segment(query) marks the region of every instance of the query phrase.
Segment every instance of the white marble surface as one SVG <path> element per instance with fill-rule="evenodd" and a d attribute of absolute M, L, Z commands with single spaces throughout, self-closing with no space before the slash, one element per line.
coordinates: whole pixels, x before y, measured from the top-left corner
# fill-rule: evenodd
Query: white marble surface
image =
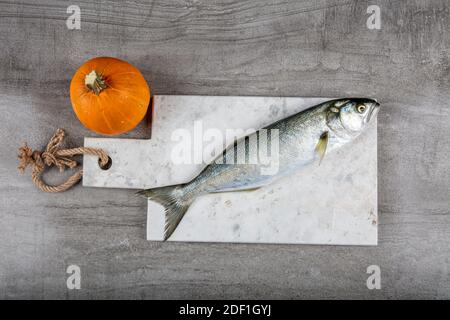
<path fill-rule="evenodd" d="M 320 166 L 314 165 L 258 191 L 215 194 L 201 197 L 195 201 L 169 241 L 222 242 L 272 243 L 334 244 L 351 245 L 377 245 L 377 149 L 376 122 L 358 140 L 338 151 L 327 155 Z M 199 164 L 175 165 L 171 160 L 171 149 L 178 142 L 170 140 L 174 129 L 184 128 L 193 133 L 195 120 L 202 120 L 203 129 L 216 128 L 223 132 L 227 129 L 238 128 L 245 129 L 252 128 L 256 129 L 328 99 L 316 98 L 235 97 L 194 96 L 155 96 L 152 135 L 150 140 L 115 139 L 109 138 L 85 138 L 85 145 L 104 148 L 110 155 L 113 161 L 110 170 L 100 170 L 96 160 L 85 156 L 83 186 L 139 189 L 187 182 L 198 174 L 204 166 Z M 147 239 L 152 240 L 161 240 L 163 234 L 164 214 L 161 206 L 149 200 L 147 228 Z"/>

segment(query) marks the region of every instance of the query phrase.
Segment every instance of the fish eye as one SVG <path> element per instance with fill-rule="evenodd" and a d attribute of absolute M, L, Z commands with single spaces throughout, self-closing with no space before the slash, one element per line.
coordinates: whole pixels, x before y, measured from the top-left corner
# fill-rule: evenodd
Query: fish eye
<path fill-rule="evenodd" d="M 366 107 L 365 105 L 361 104 L 357 106 L 357 110 L 359 113 L 363 113 L 365 111 Z"/>

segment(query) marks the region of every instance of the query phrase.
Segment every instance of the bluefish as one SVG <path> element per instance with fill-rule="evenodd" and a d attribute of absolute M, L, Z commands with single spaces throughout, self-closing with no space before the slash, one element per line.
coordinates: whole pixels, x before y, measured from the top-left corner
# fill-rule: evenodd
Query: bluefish
<path fill-rule="evenodd" d="M 333 151 L 352 141 L 359 136 L 376 116 L 381 105 L 374 100 L 365 98 L 344 98 L 325 102 L 276 122 L 236 141 L 228 147 L 197 176 L 188 183 L 144 190 L 137 192 L 161 204 L 165 209 L 165 223 L 164 240 L 168 239 L 175 230 L 191 204 L 197 197 L 210 193 L 251 190 L 257 189 L 283 177 L 291 174 L 300 168 L 307 166 L 316 161 L 322 161 L 326 153 Z M 266 141 L 267 149 L 276 150 L 277 170 L 272 174 L 266 174 L 267 164 L 261 161 L 261 140 Z M 270 148 L 273 143 L 277 143 L 277 148 Z M 252 146 L 252 142 L 257 141 L 256 147 Z M 245 159 L 242 163 L 235 159 Z M 272 139 L 274 135 L 278 139 Z"/>

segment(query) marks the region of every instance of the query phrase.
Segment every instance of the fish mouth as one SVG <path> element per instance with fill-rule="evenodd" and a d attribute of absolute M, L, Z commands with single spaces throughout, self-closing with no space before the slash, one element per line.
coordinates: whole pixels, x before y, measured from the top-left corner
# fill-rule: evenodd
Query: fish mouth
<path fill-rule="evenodd" d="M 372 118 L 375 118 L 379 111 L 380 107 L 380 103 L 379 103 L 375 100 L 374 99 L 371 105 L 370 112 L 367 118 L 368 123 L 370 121 L 371 121 Z"/>

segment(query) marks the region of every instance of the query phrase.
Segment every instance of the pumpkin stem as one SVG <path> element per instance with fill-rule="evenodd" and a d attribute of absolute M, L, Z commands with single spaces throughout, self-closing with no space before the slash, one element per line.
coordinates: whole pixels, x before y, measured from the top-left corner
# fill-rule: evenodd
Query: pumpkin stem
<path fill-rule="evenodd" d="M 98 75 L 96 71 L 92 70 L 85 78 L 85 85 L 92 91 L 97 95 L 99 95 L 101 91 L 107 87 L 107 86 L 104 80 L 101 75 Z"/>

